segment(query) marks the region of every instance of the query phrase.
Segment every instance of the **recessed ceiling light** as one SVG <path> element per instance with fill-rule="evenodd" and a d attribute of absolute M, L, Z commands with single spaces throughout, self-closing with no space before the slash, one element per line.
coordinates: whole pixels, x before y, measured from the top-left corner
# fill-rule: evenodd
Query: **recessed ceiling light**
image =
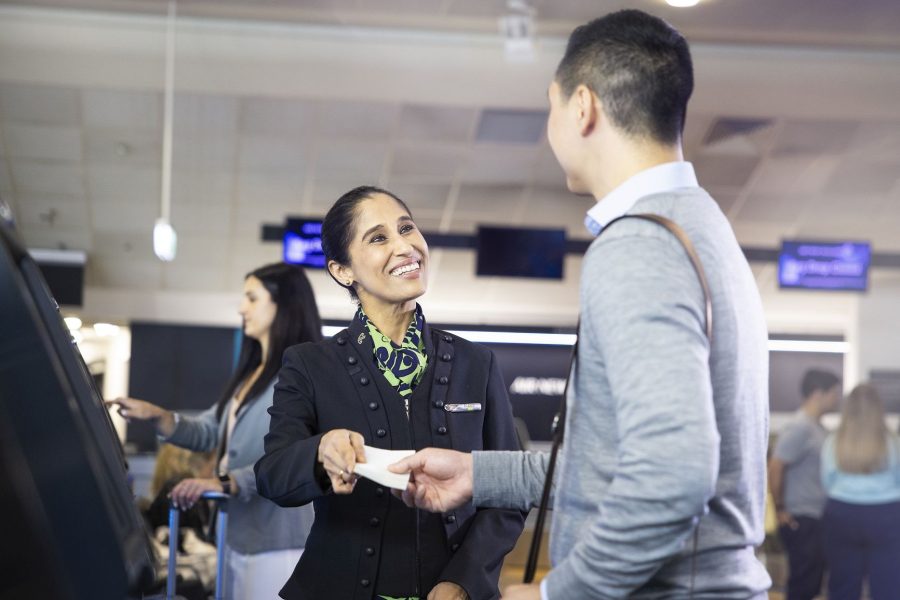
<path fill-rule="evenodd" d="M 696 6 L 700 0 L 666 0 L 667 4 L 673 7 L 677 7 L 681 8 L 690 7 Z"/>
<path fill-rule="evenodd" d="M 73 332 L 79 330 L 82 326 L 82 321 L 80 318 L 73 316 L 63 318 L 68 329 Z"/>

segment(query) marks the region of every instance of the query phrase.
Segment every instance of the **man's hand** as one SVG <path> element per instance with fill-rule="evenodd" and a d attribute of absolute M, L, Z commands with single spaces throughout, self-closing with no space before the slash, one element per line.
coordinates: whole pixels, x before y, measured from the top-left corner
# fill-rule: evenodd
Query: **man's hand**
<path fill-rule="evenodd" d="M 541 600 L 540 584 L 520 584 L 518 585 L 508 586 L 502 595 L 502 600 Z"/>
<path fill-rule="evenodd" d="M 444 581 L 437 584 L 429 593 L 426 600 L 469 600 L 469 596 L 462 587 L 454 583 L 448 581 Z"/>
<path fill-rule="evenodd" d="M 778 510 L 776 514 L 777 516 L 777 521 L 779 526 L 786 526 L 793 530 L 799 529 L 799 524 L 794 518 L 792 514 L 784 510 Z"/>
<path fill-rule="evenodd" d="M 353 473 L 356 462 L 365 463 L 364 439 L 361 434 L 345 429 L 337 429 L 327 432 L 320 440 L 318 451 L 318 460 L 329 477 L 335 494 L 349 494 L 353 491 L 358 477 Z"/>
<path fill-rule="evenodd" d="M 425 509 L 431 512 L 447 512 L 468 502 L 472 499 L 473 481 L 473 460 L 470 454 L 445 449 L 427 448 L 388 467 L 394 473 L 411 473 L 410 483 L 401 496 L 406 505 Z"/>

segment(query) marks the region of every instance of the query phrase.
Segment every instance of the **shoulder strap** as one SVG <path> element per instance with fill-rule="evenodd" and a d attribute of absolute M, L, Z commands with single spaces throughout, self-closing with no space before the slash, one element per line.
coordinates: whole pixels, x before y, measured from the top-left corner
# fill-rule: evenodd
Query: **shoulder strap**
<path fill-rule="evenodd" d="M 541 539 L 545 523 L 559 448 L 563 440 L 566 409 L 567 393 L 577 359 L 578 338 L 573 346 L 568 374 L 563 393 L 560 409 L 553 421 L 553 441 L 538 513 L 523 580 L 527 584 L 533 581 L 539 556 Z M 649 213 L 620 216 L 607 224 L 600 233 L 607 231 L 614 223 L 627 219 L 639 219 L 655 223 L 665 228 L 673 234 L 683 247 L 688 256 L 697 275 L 704 295 L 705 309 L 705 333 L 708 340 L 712 342 L 712 307 L 710 291 L 704 269 L 694 246 L 689 237 L 680 226 L 666 217 Z M 693 593 L 694 567 L 692 557 L 691 594 Z M 697 536 L 695 528 L 694 543 L 694 555 L 697 549 Z"/>

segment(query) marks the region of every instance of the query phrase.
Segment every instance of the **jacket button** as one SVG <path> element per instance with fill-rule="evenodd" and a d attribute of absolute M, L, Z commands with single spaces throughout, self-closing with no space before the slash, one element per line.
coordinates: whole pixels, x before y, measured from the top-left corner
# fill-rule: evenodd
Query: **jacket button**
<path fill-rule="evenodd" d="M 387 433 L 385 429 L 378 429 L 376 432 L 377 437 L 382 438 L 386 436 L 386 432 Z"/>
<path fill-rule="evenodd" d="M 450 361 L 452 357 L 451 354 L 447 353 L 444 353 L 441 357 L 442 360 L 446 362 L 448 362 Z"/>
<path fill-rule="evenodd" d="M 366 579 L 362 579 L 359 584 L 363 587 L 368 587 L 370 584 L 370 580 Z"/>
<path fill-rule="evenodd" d="M 441 435 L 445 435 L 447 432 L 447 428 L 443 426 L 441 426 L 437 428 L 437 433 Z"/>
<path fill-rule="evenodd" d="M 371 556 L 373 556 L 375 553 L 375 549 L 372 547 L 366 547 L 365 551 L 366 555 Z"/>
<path fill-rule="evenodd" d="M 346 338 L 342 337 L 336 339 L 337 344 L 342 346 L 346 344 Z"/>
<path fill-rule="evenodd" d="M 450 514 L 452 515 L 447 515 L 445 518 L 445 522 L 449 524 L 455 523 L 456 519 L 455 515 Z"/>
<path fill-rule="evenodd" d="M 461 544 L 455 543 L 451 546 L 451 551 L 454 552 L 458 550 Z"/>
<path fill-rule="evenodd" d="M 374 411 L 378 409 L 378 404 L 375 402 L 370 402 L 368 405 L 369 408 Z"/>
<path fill-rule="evenodd" d="M 385 488 L 379 487 L 375 489 L 376 496 L 381 497 L 383 496 L 385 492 L 384 489 Z"/>
<path fill-rule="evenodd" d="M 449 382 L 448 377 L 444 376 L 441 376 L 438 380 L 439 383 L 443 385 L 445 385 Z"/>
<path fill-rule="evenodd" d="M 372 517 L 369 522 L 370 526 L 373 527 L 378 527 L 380 523 L 380 519 L 377 517 Z"/>
<path fill-rule="evenodd" d="M 437 400 L 433 402 L 434 407 L 440 409 L 444 407 L 444 402 L 440 400 Z"/>
<path fill-rule="evenodd" d="M 357 361 L 356 357 L 352 356 L 349 356 L 347 359 L 348 364 L 353 365 L 354 365 L 358 362 Z"/>
<path fill-rule="evenodd" d="M 363 376 L 364 377 L 361 377 L 359 381 L 361 385 L 365 386 L 366 385 L 369 383 L 369 379 L 367 377 Z"/>
<path fill-rule="evenodd" d="M 453 342 L 453 338 L 451 336 L 447 335 L 443 336 L 443 341 L 444 341 L 448 343 L 452 343 Z"/>

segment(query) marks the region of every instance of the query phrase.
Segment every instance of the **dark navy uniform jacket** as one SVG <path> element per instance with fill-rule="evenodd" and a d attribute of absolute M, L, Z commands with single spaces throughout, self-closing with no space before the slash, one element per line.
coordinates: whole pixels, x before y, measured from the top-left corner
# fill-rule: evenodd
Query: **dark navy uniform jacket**
<path fill-rule="evenodd" d="M 265 439 L 265 455 L 254 465 L 259 493 L 284 507 L 314 503 L 315 520 L 301 559 L 280 594 L 287 599 L 371 599 L 374 594 L 400 595 L 417 593 L 424 600 L 431 588 L 442 580 L 462 585 L 472 600 L 498 599 L 498 580 L 502 560 L 518 539 L 524 525 L 524 514 L 514 510 L 476 509 L 471 503 L 437 516 L 405 507 L 389 490 L 361 477 L 351 495 L 331 494 L 329 481 L 317 460 L 320 437 L 332 429 L 347 429 L 361 433 L 367 445 L 385 449 L 420 449 L 430 446 L 466 451 L 518 449 L 510 404 L 495 356 L 487 349 L 426 325 L 422 331 L 429 365 L 410 399 L 410 417 L 405 412 L 403 400 L 386 380 L 374 360 L 373 345 L 364 325 L 354 318 L 350 326 L 329 340 L 292 346 L 285 353 L 272 405 L 270 430 Z"/>

